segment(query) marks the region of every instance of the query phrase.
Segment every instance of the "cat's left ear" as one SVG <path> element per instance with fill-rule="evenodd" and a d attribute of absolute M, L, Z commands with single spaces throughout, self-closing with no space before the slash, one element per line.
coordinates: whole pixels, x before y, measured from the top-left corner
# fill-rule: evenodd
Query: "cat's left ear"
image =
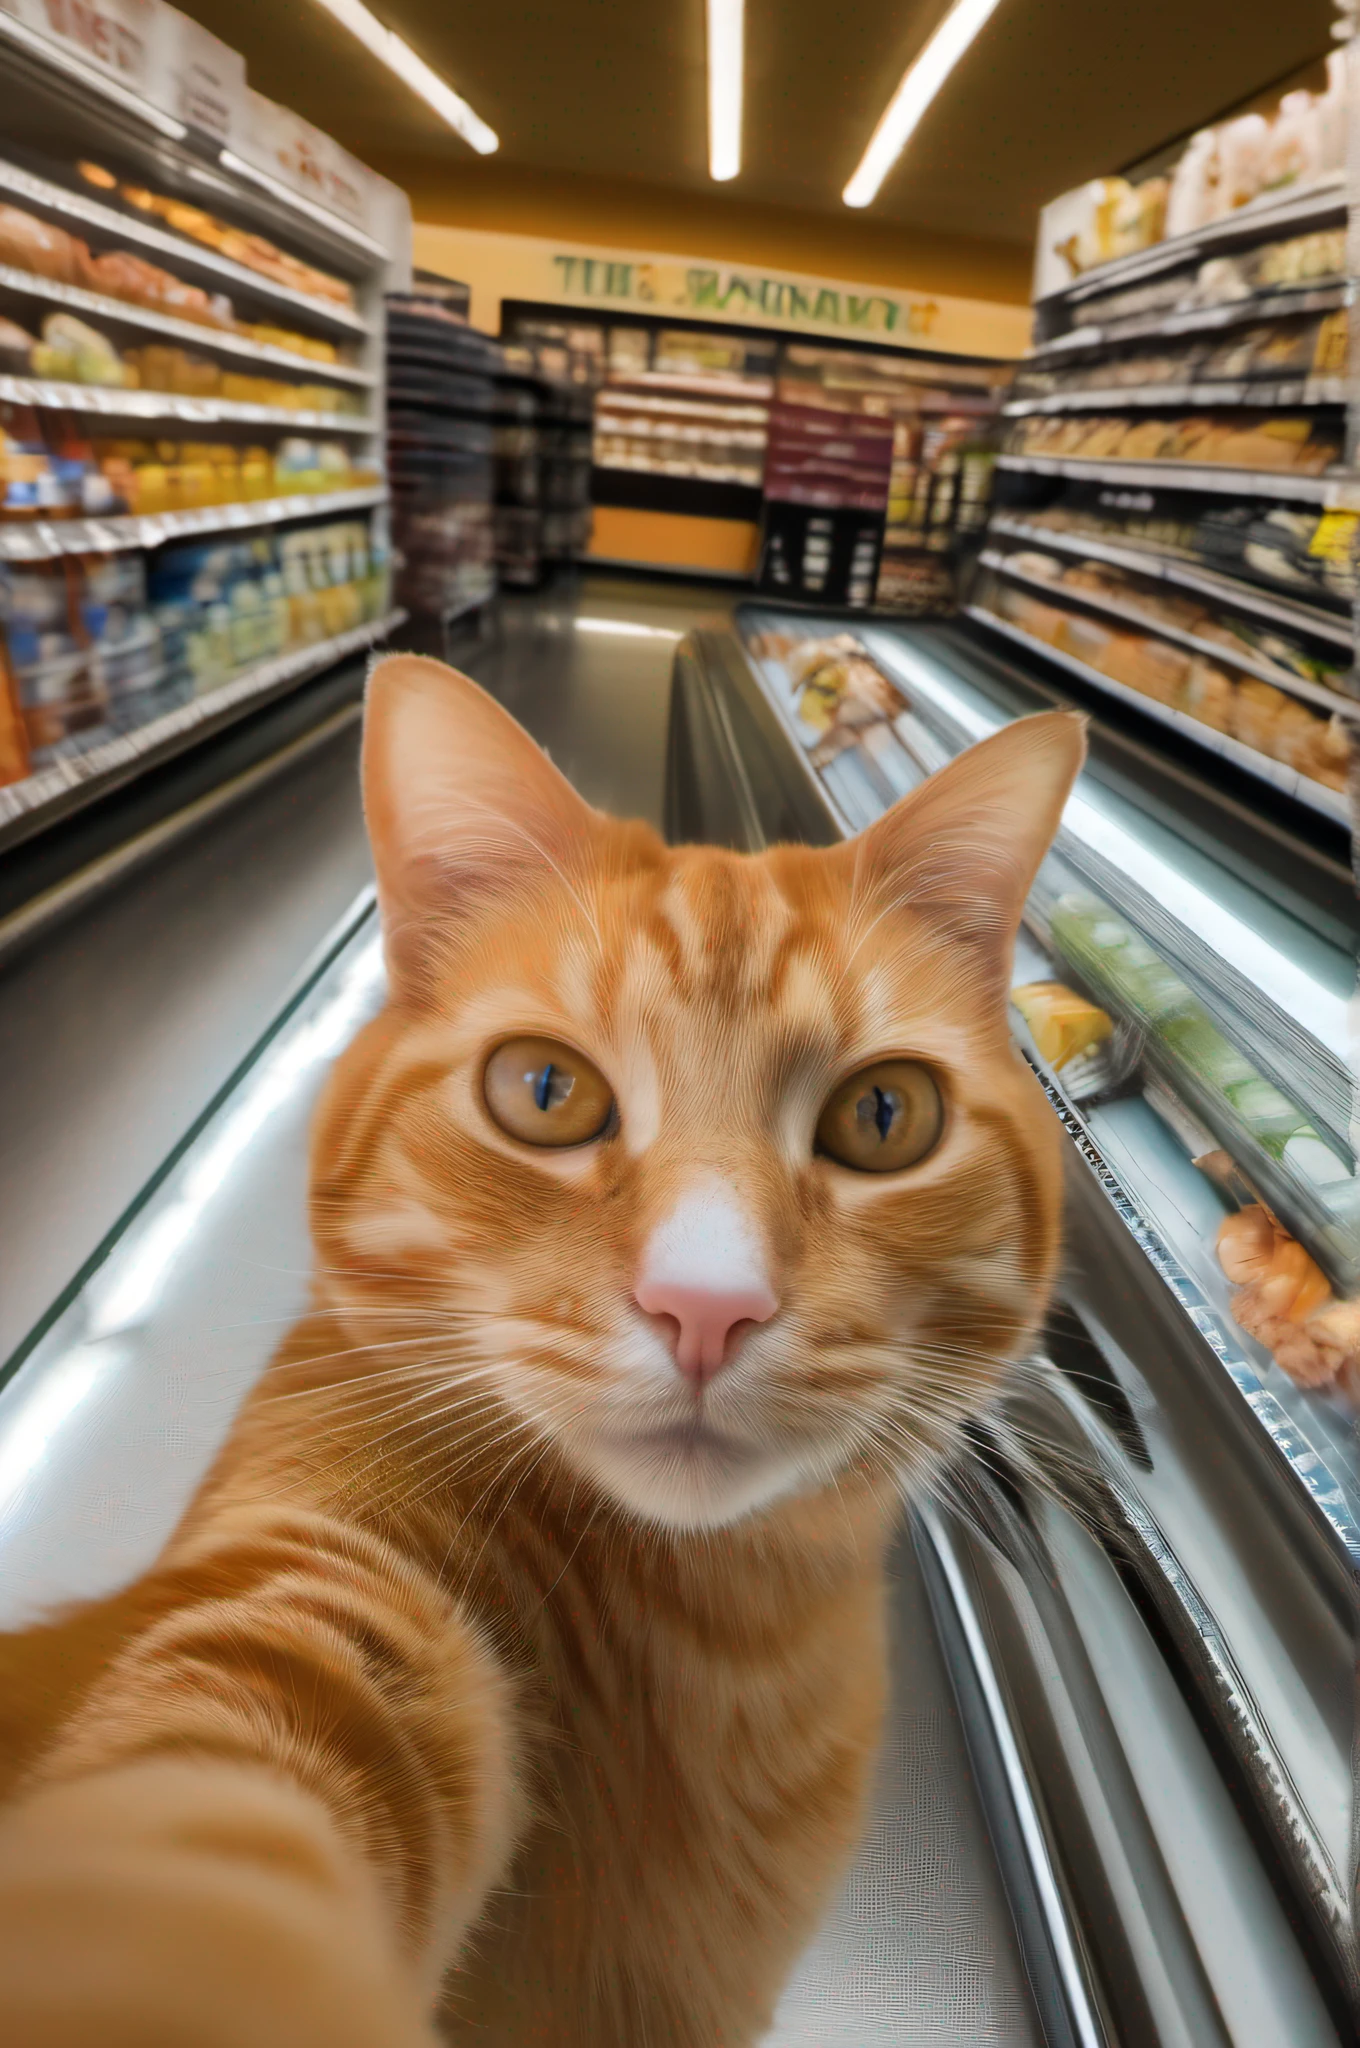
<path fill-rule="evenodd" d="M 1030 887 L 1061 820 L 1063 808 L 1086 754 L 1085 717 L 1072 712 L 1050 712 L 1017 720 L 962 753 L 836 853 L 852 862 L 857 892 L 868 890 L 879 902 L 921 916 L 971 951 L 991 979 L 1008 973 L 1015 934 Z"/>
<path fill-rule="evenodd" d="M 520 725 L 472 680 L 434 659 L 400 654 L 378 662 L 370 675 L 366 699 L 362 772 L 364 807 L 375 867 L 390 970 L 398 981 L 418 983 L 430 940 L 452 924 L 533 883 L 566 872 L 589 850 L 602 823 Z"/>

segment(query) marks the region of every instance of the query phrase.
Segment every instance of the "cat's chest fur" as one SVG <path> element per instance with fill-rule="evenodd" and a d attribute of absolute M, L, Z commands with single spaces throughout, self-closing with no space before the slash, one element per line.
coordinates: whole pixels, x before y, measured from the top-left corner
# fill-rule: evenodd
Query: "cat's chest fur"
<path fill-rule="evenodd" d="M 857 1836 L 881 1721 L 884 1680 L 884 1549 L 892 1503 L 867 1494 L 779 1510 L 763 1531 L 716 1532 L 697 1545 L 604 1548 L 577 1556 L 537 1607 L 515 1586 L 515 1607 L 529 1621 L 526 1697 L 533 1758 L 534 1817 L 503 1893 L 492 1903 L 467 1964 L 450 1984 L 449 2037 L 512 2048 L 545 2038 L 577 2048 L 633 2048 L 629 2017 L 634 1999 L 668 2002 L 667 2048 L 707 2048 L 756 2040 L 793 1962 L 815 1929 Z"/>

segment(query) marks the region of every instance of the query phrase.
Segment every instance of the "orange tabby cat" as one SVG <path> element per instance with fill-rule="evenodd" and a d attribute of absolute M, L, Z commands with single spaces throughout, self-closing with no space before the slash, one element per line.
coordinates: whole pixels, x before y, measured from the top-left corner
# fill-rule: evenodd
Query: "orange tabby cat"
<path fill-rule="evenodd" d="M 514 723 L 466 680 L 430 661 L 398 656 L 374 671 L 363 770 L 391 976 L 390 1002 L 336 1066 L 318 1119 L 312 1175 L 315 1306 L 272 1364 L 160 1566 L 127 1593 L 9 1643 L 12 1801 L 0 1825 L 0 2039 L 16 2048 L 413 2048 L 439 2040 L 504 2048 L 738 2048 L 757 2040 L 854 1844 L 883 1707 L 885 1552 L 904 1485 L 920 1487 L 1035 1331 L 1056 1262 L 1060 1132 L 1008 1042 L 1004 997 L 1019 910 L 1083 752 L 1080 720 L 1054 713 L 1017 723 L 955 761 L 853 843 L 827 851 L 677 849 L 589 810 Z"/>

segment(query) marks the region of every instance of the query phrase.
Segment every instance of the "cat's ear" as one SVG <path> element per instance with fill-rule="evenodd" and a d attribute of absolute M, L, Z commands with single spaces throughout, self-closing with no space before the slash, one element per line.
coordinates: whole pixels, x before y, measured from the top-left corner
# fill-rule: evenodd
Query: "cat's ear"
<path fill-rule="evenodd" d="M 399 654 L 376 663 L 370 675 L 366 697 L 362 774 L 364 807 L 375 867 L 390 969 L 397 978 L 419 977 L 424 936 L 535 879 L 564 871 L 590 843 L 602 822 L 516 721 L 468 677 L 433 659 Z"/>
<path fill-rule="evenodd" d="M 898 905 L 920 915 L 970 951 L 990 981 L 1008 972 L 1015 933 L 1034 877 L 1058 827 L 1066 800 L 1085 757 L 1085 717 L 1072 712 L 1049 712 L 1017 720 L 955 757 L 839 852 L 852 860 L 857 892 L 868 889 L 880 903 Z"/>

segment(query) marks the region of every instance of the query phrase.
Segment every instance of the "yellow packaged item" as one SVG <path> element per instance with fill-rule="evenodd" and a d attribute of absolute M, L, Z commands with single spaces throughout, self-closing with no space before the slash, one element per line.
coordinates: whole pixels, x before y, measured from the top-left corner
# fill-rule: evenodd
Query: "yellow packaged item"
<path fill-rule="evenodd" d="M 1038 982 L 1012 989 L 1010 998 L 1028 1026 L 1041 1056 L 1056 1070 L 1107 1041 L 1113 1035 L 1113 1021 L 1105 1011 L 1060 982 Z"/>

